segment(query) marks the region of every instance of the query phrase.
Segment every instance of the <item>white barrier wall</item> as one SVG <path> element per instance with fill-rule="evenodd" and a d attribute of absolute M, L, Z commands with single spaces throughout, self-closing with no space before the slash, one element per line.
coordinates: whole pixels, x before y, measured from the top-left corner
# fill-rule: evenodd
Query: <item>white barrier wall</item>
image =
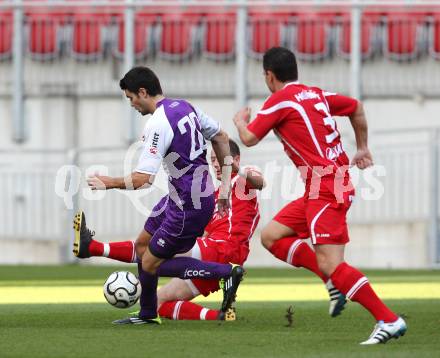
<path fill-rule="evenodd" d="M 27 99 L 26 104 L 26 116 L 28 139 L 24 145 L 18 146 L 11 140 L 12 126 L 11 120 L 12 110 L 11 100 L 0 98 L 0 149 L 17 148 L 33 148 L 64 149 L 68 146 L 72 136 L 73 108 L 72 100 L 68 98 L 38 99 Z M 127 103 L 120 99 L 102 98 L 81 98 L 78 103 L 78 108 L 80 143 L 82 147 L 101 146 L 123 146 L 127 133 L 125 116 Z M 372 99 L 364 102 L 371 131 L 396 128 L 396 129 L 428 127 L 435 127 L 439 125 L 437 114 L 440 108 L 440 101 L 419 99 L 411 100 Z M 188 98 L 190 102 L 198 106 L 218 120 L 232 137 L 236 137 L 236 132 L 232 122 L 232 118 L 237 109 L 233 100 L 225 98 L 215 99 Z M 350 131 L 348 121 L 341 119 L 337 121 L 341 132 Z M 264 100 L 251 100 L 250 106 L 255 114 L 262 104 Z M 139 115 L 139 134 L 146 120 Z"/>
<path fill-rule="evenodd" d="M 422 223 L 415 223 L 411 224 L 367 225 L 350 225 L 350 238 L 351 242 L 347 245 L 346 252 L 346 259 L 357 266 L 371 268 L 427 268 L 426 263 L 428 259 L 427 239 L 427 227 Z M 278 260 L 262 247 L 259 240 L 259 236 L 255 235 L 252 242 L 251 249 L 251 254 L 247 263 L 250 266 L 274 266 L 287 267 L 288 265 Z"/>
<path fill-rule="evenodd" d="M 368 268 L 427 268 L 428 253 L 427 244 L 427 227 L 422 222 L 412 224 L 366 225 L 354 225 L 350 227 L 351 242 L 347 247 L 346 256 L 347 260 L 357 266 Z M 61 263 L 64 258 L 71 253 L 71 246 L 66 244 L 69 240 L 69 234 L 58 240 L 41 240 L 1 239 L 0 264 L 54 264 Z M 250 267 L 259 266 L 268 266 L 284 267 L 288 265 L 275 258 L 260 245 L 259 232 L 256 232 L 251 242 L 251 252 L 246 265 Z M 110 264 L 109 260 L 102 258 L 95 258 L 88 261 L 97 264 Z M 114 241 L 135 239 L 132 237 L 113 238 Z M 98 233 L 96 239 L 106 241 L 104 237 Z M 137 228 L 134 233 L 141 229 Z"/>
<path fill-rule="evenodd" d="M 364 267 L 391 267 L 395 268 L 418 267 L 428 267 L 428 228 L 425 222 L 403 222 L 362 224 L 357 221 L 351 228 L 352 241 L 347 251 L 348 257 L 354 264 Z M 11 101 L 0 98 L 0 150 L 9 149 L 67 149 L 73 145 L 74 130 L 73 126 L 75 109 L 73 100 L 68 98 L 51 98 L 47 99 L 27 99 L 26 104 L 26 114 L 29 137 L 26 143 L 20 146 L 11 141 Z M 116 147 L 125 145 L 126 131 L 125 109 L 128 104 L 117 98 L 79 98 L 77 110 L 79 122 L 79 147 L 89 147 L 108 146 Z M 436 115 L 440 110 L 440 102 L 431 100 L 424 101 L 398 100 L 367 100 L 365 104 L 371 132 L 384 129 L 438 126 Z M 2 235 L 0 226 L 0 263 L 58 263 L 65 259 L 69 249 L 66 243 L 71 236 L 67 225 L 61 224 L 56 237 L 39 237 L 34 241 L 31 236 L 22 237 Z M 190 101 L 219 120 L 232 137 L 236 137 L 231 118 L 237 109 L 233 100 L 227 99 L 190 99 Z M 253 266 L 275 265 L 280 264 L 263 250 L 256 235 L 254 239 L 249 264 Z M 339 118 L 338 122 L 341 131 L 349 143 L 353 143 L 353 136 L 350 132 L 349 120 Z M 137 222 L 130 237 L 120 237 L 112 236 L 110 240 L 133 238 L 141 228 Z M 60 220 L 64 214 L 60 212 L 58 217 L 46 216 L 40 213 L 42 220 L 49 222 Z M 250 103 L 255 113 L 261 104 L 261 100 L 255 100 Z M 275 149 L 274 156 L 284 157 L 279 146 Z M 252 153 L 244 148 L 242 160 L 246 162 L 246 153 Z M 145 120 L 139 116 L 139 132 Z M 413 190 L 427 192 L 428 188 L 418 187 Z M 270 215 L 266 215 L 259 227 L 270 219 Z M 273 206 L 269 211 L 274 213 L 280 208 Z M 7 208 L 3 206 L 3 223 Z M 0 169 L 7 164 L 0 160 Z M 53 200 L 61 201 L 54 193 Z M 27 222 L 18 223 L 27 226 Z M 107 240 L 98 235 L 98 239 Z M 18 165 L 26 170 L 25 165 Z M 269 151 L 273 148 L 264 147 Z"/>

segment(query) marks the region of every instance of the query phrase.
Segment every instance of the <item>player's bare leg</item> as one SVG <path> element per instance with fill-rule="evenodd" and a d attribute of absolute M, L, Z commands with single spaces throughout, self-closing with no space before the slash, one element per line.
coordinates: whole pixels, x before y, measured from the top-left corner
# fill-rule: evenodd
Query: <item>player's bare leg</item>
<path fill-rule="evenodd" d="M 314 246 L 319 269 L 328 277 L 329 277 L 342 262 L 344 262 L 345 249 L 345 245 L 316 245 Z"/>
<path fill-rule="evenodd" d="M 188 284 L 183 280 L 176 278 L 172 278 L 168 283 L 161 287 L 158 291 L 158 306 L 168 301 L 177 301 L 181 300 L 185 301 L 189 301 L 193 299 L 199 295 L 193 292 Z"/>
<path fill-rule="evenodd" d="M 397 338 L 404 335 L 407 329 L 405 321 L 390 310 L 380 299 L 376 294 L 370 285 L 367 279 L 361 272 L 344 262 L 344 257 L 345 245 L 315 245 L 315 249 L 319 267 L 322 272 L 331 278 L 336 288 L 347 296 L 350 300 L 358 302 L 374 316 L 377 322 L 370 337 L 360 344 L 367 345 L 385 343 L 392 338 Z"/>
<path fill-rule="evenodd" d="M 138 258 L 142 258 L 144 254 L 152 237 L 152 235 L 148 232 L 146 230 L 142 230 L 138 236 L 135 242 L 135 251 Z"/>
<path fill-rule="evenodd" d="M 314 273 L 323 280 L 329 293 L 330 301 L 329 314 L 333 317 L 339 315 L 344 308 L 346 302 L 345 295 L 335 288 L 328 276 L 324 275 L 319 268 L 317 263 L 316 256 L 312 249 L 302 240 L 298 236 L 294 230 L 274 220 L 272 220 L 263 230 L 261 236 L 261 240 L 264 247 L 279 259 L 295 267 L 303 267 Z"/>

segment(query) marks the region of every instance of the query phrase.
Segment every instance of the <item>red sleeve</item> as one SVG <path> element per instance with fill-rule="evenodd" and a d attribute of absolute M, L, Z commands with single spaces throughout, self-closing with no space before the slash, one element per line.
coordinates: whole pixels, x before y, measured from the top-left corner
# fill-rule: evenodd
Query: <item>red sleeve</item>
<path fill-rule="evenodd" d="M 333 93 L 323 92 L 328 105 L 331 115 L 336 116 L 348 116 L 354 113 L 357 107 L 358 103 L 356 99 L 338 94 Z"/>
<path fill-rule="evenodd" d="M 248 241 L 252 235 L 258 223 L 259 216 L 258 201 L 255 199 L 250 200 L 242 199 L 235 197 L 231 206 L 232 213 L 229 218 L 230 230 L 230 240 L 238 243 L 247 245 Z"/>
<path fill-rule="evenodd" d="M 257 114 L 256 118 L 249 124 L 248 123 L 247 129 L 257 136 L 260 140 L 268 134 L 271 130 L 277 126 L 280 121 L 284 118 L 285 114 L 290 108 L 281 106 L 282 103 L 277 95 L 273 94 L 267 99 L 262 108 Z"/>

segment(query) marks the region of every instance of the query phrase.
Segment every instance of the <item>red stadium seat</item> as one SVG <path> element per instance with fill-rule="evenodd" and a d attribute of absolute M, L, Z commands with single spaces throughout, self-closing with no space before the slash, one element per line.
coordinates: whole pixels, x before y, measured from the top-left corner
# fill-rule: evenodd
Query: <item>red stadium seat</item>
<path fill-rule="evenodd" d="M 139 13 L 141 14 L 136 14 L 134 28 L 134 51 L 136 59 L 140 59 L 150 55 L 153 47 L 153 27 L 157 17 L 155 14 L 147 14 Z M 122 14 L 118 14 L 116 18 L 117 24 L 117 41 L 114 42 L 113 53 L 117 58 L 123 58 L 125 49 L 125 26 L 124 17 Z"/>
<path fill-rule="evenodd" d="M 236 24 L 235 13 L 220 13 L 218 14 L 205 14 L 203 21 L 203 28 L 202 51 L 204 56 L 211 59 L 222 61 L 233 58 L 235 51 L 235 34 Z"/>
<path fill-rule="evenodd" d="M 320 60 L 330 56 L 331 32 L 331 26 L 335 19 L 335 14 L 307 13 L 298 13 L 293 20 L 294 28 L 293 45 L 298 58 L 301 60 L 308 61 Z"/>
<path fill-rule="evenodd" d="M 90 13 L 74 13 L 72 19 L 72 27 L 71 50 L 73 57 L 79 60 L 96 60 L 102 58 L 104 54 L 106 39 L 106 27 L 110 21 L 110 16 L 106 14 Z"/>
<path fill-rule="evenodd" d="M 0 15 L 0 60 L 4 59 L 8 59 L 11 57 L 12 53 L 13 29 L 13 18 L 11 12 L 2 12 Z"/>
<path fill-rule="evenodd" d="M 60 53 L 61 44 L 63 36 L 62 31 L 62 24 L 64 24 L 65 20 L 64 16 L 57 13 L 41 13 L 31 13 L 27 14 L 28 31 L 28 51 L 33 59 L 42 60 L 49 60 L 58 57 Z"/>
<path fill-rule="evenodd" d="M 198 28 L 201 18 L 201 14 L 177 13 L 167 13 L 162 16 L 158 29 L 159 29 L 158 50 L 160 56 L 165 59 L 174 61 L 177 60 L 179 61 L 188 59 L 195 53 L 196 47 L 196 37 Z"/>
<path fill-rule="evenodd" d="M 424 48 L 425 27 L 424 20 L 425 18 L 423 14 L 407 13 L 388 13 L 386 17 L 384 43 L 383 47 L 384 53 L 389 59 L 403 61 L 414 59 L 418 57 L 423 52 Z"/>
<path fill-rule="evenodd" d="M 364 14 L 362 18 L 361 31 L 361 53 L 364 60 L 372 57 L 376 53 L 379 48 L 379 30 L 380 14 Z M 349 59 L 351 52 L 351 19 L 350 14 L 342 14 L 337 27 L 337 50 L 339 55 L 344 58 Z"/>
<path fill-rule="evenodd" d="M 432 20 L 430 24 L 429 39 L 429 51 L 432 57 L 439 60 L 440 58 L 440 13 L 437 13 L 432 16 Z"/>
<path fill-rule="evenodd" d="M 250 37 L 249 50 L 250 56 L 260 59 L 267 50 L 275 46 L 284 46 L 286 41 L 286 25 L 289 17 L 287 14 L 267 13 L 250 13 L 249 30 Z"/>

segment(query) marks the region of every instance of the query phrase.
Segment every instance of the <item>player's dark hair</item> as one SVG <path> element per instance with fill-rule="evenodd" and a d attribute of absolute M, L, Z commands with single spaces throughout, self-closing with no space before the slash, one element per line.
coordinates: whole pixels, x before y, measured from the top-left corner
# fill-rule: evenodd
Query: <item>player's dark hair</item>
<path fill-rule="evenodd" d="M 237 143 L 231 139 L 229 139 L 229 142 L 230 152 L 233 158 L 234 157 L 240 154 L 240 149 Z"/>
<path fill-rule="evenodd" d="M 274 47 L 265 52 L 263 59 L 263 67 L 265 71 L 271 71 L 279 81 L 283 82 L 294 81 L 298 80 L 298 70 L 297 65 L 296 58 L 293 52 L 286 48 L 280 47 Z"/>
<path fill-rule="evenodd" d="M 125 74 L 125 76 L 121 79 L 119 83 L 121 90 L 127 90 L 134 93 L 138 94 L 140 88 L 144 88 L 150 96 L 154 96 L 158 95 L 163 94 L 161 86 L 159 79 L 153 71 L 147 67 L 140 66 L 133 68 Z"/>

